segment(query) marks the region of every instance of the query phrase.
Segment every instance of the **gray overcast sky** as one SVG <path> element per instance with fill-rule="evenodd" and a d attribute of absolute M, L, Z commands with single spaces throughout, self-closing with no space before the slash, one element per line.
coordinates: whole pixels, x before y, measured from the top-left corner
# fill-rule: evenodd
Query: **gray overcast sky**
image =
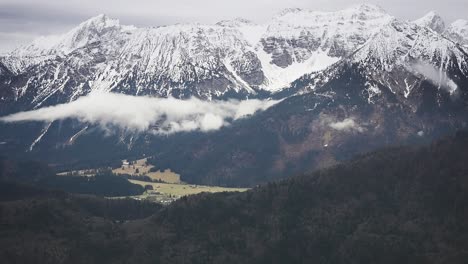
<path fill-rule="evenodd" d="M 448 23 L 459 18 L 468 19 L 468 0 L 362 0 L 358 1 L 350 0 L 230 0 L 108 0 L 0 0 L 0 52 L 6 52 L 18 45 L 26 43 L 39 36 L 43 35 L 63 33 L 90 17 L 103 13 L 120 20 L 122 24 L 132 24 L 138 26 L 153 26 L 176 23 L 191 22 L 214 23 L 220 20 L 242 17 L 258 22 L 265 21 L 283 8 L 296 7 L 327 11 L 343 9 L 361 3 L 367 3 L 376 4 L 384 8 L 391 14 L 403 19 L 416 19 L 433 10 L 439 13 Z"/>

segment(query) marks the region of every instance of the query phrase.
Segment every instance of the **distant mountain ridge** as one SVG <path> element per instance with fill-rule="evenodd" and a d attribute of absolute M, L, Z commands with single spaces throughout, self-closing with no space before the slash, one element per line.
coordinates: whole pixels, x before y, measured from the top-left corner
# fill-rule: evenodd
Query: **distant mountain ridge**
<path fill-rule="evenodd" d="M 419 19 L 414 21 L 414 23 L 420 26 L 429 28 L 445 36 L 453 41 L 458 43 L 467 48 L 468 46 L 468 21 L 463 19 L 459 19 L 448 25 L 447 26 L 445 22 L 441 16 L 434 11 L 431 11 L 423 17 Z"/>
<path fill-rule="evenodd" d="M 84 22 L 64 35 L 51 37 L 43 37 L 0 58 L 0 83 L 2 92 L 0 98 L 6 106 L 0 112 L 13 112 L 7 109 L 22 110 L 71 101 L 94 90 L 114 91 L 134 95 L 148 95 L 162 97 L 172 96 L 182 98 L 195 96 L 203 99 L 226 98 L 267 97 L 286 88 L 300 77 L 313 71 L 320 71 L 349 56 L 396 19 L 377 6 L 362 5 L 335 12 L 322 12 L 299 9 L 286 9 L 264 24 L 255 24 L 244 19 L 220 22 L 214 25 L 186 24 L 148 28 L 139 28 L 121 25 L 118 20 L 99 15 Z M 466 24 L 459 20 L 444 31 L 444 35 L 464 45 L 467 41 Z M 414 23 L 426 27 L 433 27 L 432 20 L 440 29 L 444 24 L 439 16 L 431 13 Z"/>
<path fill-rule="evenodd" d="M 258 25 L 244 19 L 222 21 L 214 25 L 187 24 L 144 29 L 119 25 L 117 21 L 102 15 L 85 22 L 69 33 L 53 41 L 44 49 L 44 43 L 23 47 L 0 60 L 0 113 L 4 114 L 72 101 L 95 90 L 101 90 L 141 96 L 216 99 L 276 98 L 282 101 L 265 111 L 244 120 L 238 120 L 216 132 L 179 134 L 161 138 L 150 129 L 145 133 L 136 134 L 116 130 L 111 137 L 101 131 L 96 124 L 70 120 L 53 121 L 45 123 L 2 124 L 0 152 L 26 152 L 56 162 L 79 162 L 85 159 L 105 160 L 125 158 L 129 155 L 150 155 L 154 157 L 153 164 L 179 172 L 185 182 L 231 186 L 251 186 L 274 179 L 342 162 L 356 154 L 391 144 L 428 141 L 449 133 L 468 127 L 468 56 L 465 44 L 465 24 L 461 19 L 448 26 L 434 11 L 416 21 L 400 21 L 374 5 L 362 5 L 337 12 L 321 12 L 299 9 L 286 9 L 266 23 Z"/>

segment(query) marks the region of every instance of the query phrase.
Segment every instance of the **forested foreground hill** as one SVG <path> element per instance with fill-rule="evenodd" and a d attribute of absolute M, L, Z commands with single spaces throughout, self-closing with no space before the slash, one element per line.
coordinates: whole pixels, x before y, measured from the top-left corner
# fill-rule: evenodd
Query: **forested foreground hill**
<path fill-rule="evenodd" d="M 0 156 L 0 181 L 12 183 L 18 183 L 36 187 L 37 188 L 53 190 L 60 190 L 66 192 L 80 194 L 86 194 L 109 197 L 113 197 L 139 195 L 144 192 L 144 188 L 138 185 L 130 183 L 127 179 L 115 175 L 109 170 L 99 170 L 96 175 L 88 177 L 73 175 L 60 176 L 55 174 L 51 168 L 46 165 L 36 161 L 25 160 L 19 161 Z M 23 187 L 22 189 L 18 189 L 14 188 L 11 190 L 4 188 L 6 192 L 13 195 L 15 197 L 19 197 L 14 191 L 23 191 L 27 188 Z"/>
<path fill-rule="evenodd" d="M 69 204 L 68 200 L 59 196 L 0 202 L 0 259 L 2 263 L 465 263 L 468 258 L 468 147 L 468 133 L 459 133 L 455 136 L 444 139 L 425 147 L 407 147 L 388 149 L 363 155 L 350 162 L 325 170 L 256 188 L 245 193 L 227 194 L 206 194 L 185 198 L 155 212 L 151 217 L 118 222 L 111 216 L 85 210 L 78 204 Z"/>

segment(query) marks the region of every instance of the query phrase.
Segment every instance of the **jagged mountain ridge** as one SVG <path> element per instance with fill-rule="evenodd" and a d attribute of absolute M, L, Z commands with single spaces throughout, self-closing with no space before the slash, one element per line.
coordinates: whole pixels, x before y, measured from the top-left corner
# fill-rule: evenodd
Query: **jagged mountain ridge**
<path fill-rule="evenodd" d="M 97 89 L 121 92 L 134 95 L 174 96 L 184 98 L 192 96 L 208 99 L 223 97 L 249 97 L 281 90 L 303 75 L 312 71 L 322 70 L 344 57 L 348 56 L 393 18 L 378 7 L 366 5 L 335 12 L 319 12 L 297 9 L 289 9 L 282 12 L 267 23 L 258 25 L 241 19 L 220 22 L 215 25 L 188 24 L 153 28 L 140 28 L 120 25 L 118 21 L 101 15 L 84 22 L 63 36 L 38 39 L 31 45 L 19 48 L 1 59 L 1 63 L 12 73 L 3 89 L 10 95 L 0 98 L 7 104 L 21 104 L 15 110 L 33 108 L 70 101 Z"/>
<path fill-rule="evenodd" d="M 376 86 L 384 87 L 400 98 L 402 104 L 410 95 L 415 87 L 420 86 L 422 81 L 427 80 L 431 82 L 439 88 L 453 94 L 457 93 L 457 89 L 468 75 L 468 56 L 465 50 L 456 43 L 442 36 L 428 27 L 421 27 L 417 25 L 395 20 L 385 26 L 364 45 L 353 54 L 337 63 L 335 66 L 321 72 L 305 75 L 300 80 L 308 83 L 306 92 L 313 91 L 315 87 L 322 86 L 334 78 L 340 78 L 341 68 L 352 67 L 359 68 L 365 77 L 367 82 L 362 91 L 368 96 L 368 102 L 371 103 L 373 97 L 377 97 L 381 92 Z"/>
<path fill-rule="evenodd" d="M 375 35 L 397 20 L 378 7 L 370 5 L 361 5 L 356 7 L 334 12 L 320 12 L 301 9 L 286 9 L 265 24 L 258 24 L 242 19 L 220 22 L 214 25 L 191 24 L 166 26 L 154 28 L 139 28 L 121 25 L 118 21 L 101 14 L 84 22 L 64 35 L 40 38 L 29 45 L 19 48 L 0 59 L 2 70 L 2 113 L 11 112 L 71 101 L 94 90 L 106 90 L 134 95 L 171 96 L 182 98 L 195 96 L 203 99 L 265 96 L 289 87 L 291 83 L 305 74 L 315 71 L 320 71 L 351 55 Z M 413 23 L 428 28 L 463 45 L 467 43 L 467 24 L 460 20 L 445 28 L 445 23 L 436 13 L 432 12 Z M 383 36 L 383 42 L 393 40 L 387 36 Z"/>
<path fill-rule="evenodd" d="M 281 72 L 292 78 L 293 83 L 279 92 L 285 97 L 294 95 L 263 113 L 211 134 L 176 135 L 170 139 L 156 139 L 151 135 L 121 135 L 115 142 L 107 139 L 101 155 L 109 155 L 108 150 L 119 147 L 122 155 L 130 151 L 136 155 L 152 153 L 157 159 L 155 163 L 165 168 L 171 168 L 181 173 L 184 181 L 207 184 L 251 186 L 274 178 L 305 171 L 342 161 L 357 153 L 389 144 L 396 144 L 413 140 L 426 140 L 467 127 L 467 54 L 461 45 L 427 25 L 397 20 L 377 8 L 367 5 L 338 12 L 315 12 L 291 8 L 279 14 L 267 28 L 242 19 L 221 22 L 214 26 L 180 25 L 155 29 L 161 31 L 168 30 L 170 35 L 184 36 L 187 28 L 204 29 L 220 39 L 216 32 L 229 32 L 237 36 L 239 47 L 249 47 L 253 60 L 259 59 L 264 83 L 256 87 L 249 85 L 255 92 L 261 93 L 265 82 L 281 83 L 279 79 L 273 80 L 271 76 L 281 76 Z M 68 120 L 42 126 L 36 124 L 27 127 L 35 131 L 21 150 L 30 150 L 39 155 L 42 151 L 62 157 L 90 156 L 85 152 L 103 141 L 95 126 Z M 98 49 L 102 43 L 93 42 L 65 56 L 70 64 L 78 62 L 76 53 L 88 58 L 92 49 Z M 133 86 L 142 90 L 124 89 L 120 86 L 112 90 L 129 94 L 167 96 L 144 86 Z M 214 92 L 204 89 L 199 83 L 188 89 L 178 89 L 185 92 L 184 96 L 201 96 L 196 92 Z M 58 90 L 53 101 L 71 101 L 68 93 Z M 317 70 L 311 66 L 317 61 L 330 67 Z M 4 67 L 6 81 L 17 73 Z M 26 97 L 25 102 L 38 102 L 32 92 Z M 363 40 L 353 33 L 363 31 L 370 34 Z M 84 94 L 96 88 L 87 83 L 82 90 Z M 81 80 L 87 80 L 88 72 L 81 70 Z M 11 142 L 11 137 L 1 136 L 0 141 Z M 16 136 L 17 127 L 13 127 L 7 130 Z M 44 65 L 54 66 L 55 61 L 45 61 Z M 73 85 L 68 84 L 63 90 L 73 90 Z M 237 74 L 240 79 L 247 81 L 245 75 Z M 318 18 L 325 21 L 317 27 Z M 244 95 L 253 96 L 247 89 Z M 364 26 L 373 27 L 372 33 Z M 188 161 L 181 165 L 180 159 Z M 204 98 L 213 98 L 207 93 Z M 352 31 L 355 26 L 361 30 Z"/>
<path fill-rule="evenodd" d="M 297 95 L 289 98 L 247 121 L 215 134 L 194 139 L 190 138 L 185 142 L 177 138 L 177 144 L 170 145 L 172 149 L 159 148 L 155 162 L 163 167 L 170 167 L 181 173 L 186 181 L 209 184 L 245 185 L 249 186 L 270 180 L 285 174 L 294 174 L 343 161 L 356 154 L 390 144 L 400 144 L 405 142 L 424 141 L 468 126 L 468 56 L 460 46 L 427 27 L 421 27 L 412 23 L 393 20 L 354 53 L 325 70 L 304 76 L 291 85 Z M 182 166 L 176 162 L 175 155 L 187 161 Z"/>
<path fill-rule="evenodd" d="M 418 25 L 423 27 L 427 27 L 435 31 L 435 32 L 442 33 L 445 31 L 446 27 L 445 22 L 441 16 L 434 11 L 431 11 L 421 18 L 418 19 L 413 22 Z"/>
<path fill-rule="evenodd" d="M 459 43 L 465 47 L 465 50 L 468 50 L 468 22 L 467 20 L 459 19 L 451 24 L 447 29 L 446 32 L 448 37 Z"/>
<path fill-rule="evenodd" d="M 440 34 L 455 42 L 459 43 L 463 48 L 468 48 L 468 21 L 463 19 L 459 19 L 448 25 L 445 22 L 441 16 L 434 11 L 431 11 L 421 18 L 412 22 L 422 27 L 427 27 Z"/>
<path fill-rule="evenodd" d="M 236 186 L 240 185 L 251 186 L 274 179 L 343 161 L 358 153 L 391 144 L 416 141 L 425 141 L 467 127 L 468 77 L 466 53 L 452 41 L 442 37 L 432 30 L 409 23 L 394 20 L 354 53 L 326 70 L 306 75 L 292 84 L 298 94 L 249 119 L 215 133 L 192 135 L 176 135 L 163 141 L 147 135 L 130 140 L 134 153 L 152 153 L 156 157 L 154 163 L 163 168 L 170 168 L 181 174 L 184 181 L 194 183 Z M 91 130 L 82 135 L 78 144 L 58 155 L 64 157 L 78 149 L 83 150 L 96 142 L 97 135 Z M 442 79 L 432 80 L 415 65 L 422 60 L 431 65 Z M 57 144 L 58 125 L 56 124 L 38 146 L 47 149 L 47 143 Z M 82 128 L 75 128 L 74 132 L 66 135 L 65 142 Z M 452 81 L 456 88 L 452 91 L 448 81 Z"/>

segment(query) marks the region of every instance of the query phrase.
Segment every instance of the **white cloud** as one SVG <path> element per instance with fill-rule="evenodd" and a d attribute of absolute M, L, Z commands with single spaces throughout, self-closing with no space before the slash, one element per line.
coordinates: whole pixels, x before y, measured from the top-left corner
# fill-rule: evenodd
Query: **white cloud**
<path fill-rule="evenodd" d="M 93 92 L 87 96 L 79 98 L 75 101 L 70 103 L 47 107 L 30 111 L 17 113 L 0 118 L 1 122 L 12 122 L 41 121 L 48 122 L 70 118 L 89 123 L 98 124 L 106 129 L 114 127 L 135 131 L 143 131 L 150 130 L 157 133 L 168 134 L 183 131 L 192 131 L 196 130 L 205 131 L 215 130 L 229 124 L 229 121 L 242 118 L 252 114 L 259 110 L 264 110 L 278 102 L 276 101 L 247 100 L 243 101 L 232 100 L 228 101 L 204 101 L 197 99 L 181 100 L 173 98 L 155 98 L 100 92 Z"/>
<path fill-rule="evenodd" d="M 347 118 L 342 121 L 337 122 L 329 123 L 329 126 L 334 129 L 340 131 L 350 132 L 351 131 L 363 132 L 365 130 L 360 125 L 351 118 Z"/>
<path fill-rule="evenodd" d="M 452 95 L 457 95 L 457 91 L 458 87 L 456 83 L 447 75 L 446 71 L 441 71 L 431 64 L 422 62 L 412 64 L 412 68 L 418 73 L 422 75 L 429 81 L 434 85 L 447 91 Z"/>

